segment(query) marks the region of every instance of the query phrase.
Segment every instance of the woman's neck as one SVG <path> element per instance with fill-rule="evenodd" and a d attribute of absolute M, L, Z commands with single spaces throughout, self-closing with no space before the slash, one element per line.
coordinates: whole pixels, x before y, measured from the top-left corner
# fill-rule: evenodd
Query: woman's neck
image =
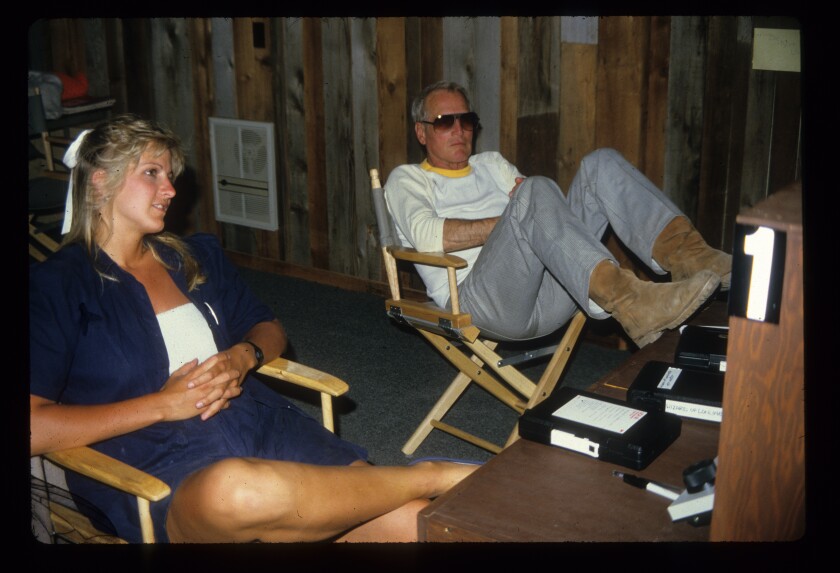
<path fill-rule="evenodd" d="M 107 254 L 117 265 L 126 270 L 142 266 L 148 259 L 149 250 L 145 243 L 144 237 L 140 237 L 129 239 L 113 235 L 97 241 L 99 248 Z"/>

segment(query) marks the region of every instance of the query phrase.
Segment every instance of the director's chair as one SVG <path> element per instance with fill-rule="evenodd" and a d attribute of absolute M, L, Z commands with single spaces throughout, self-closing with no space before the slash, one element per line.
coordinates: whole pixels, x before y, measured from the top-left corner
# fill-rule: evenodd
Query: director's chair
<path fill-rule="evenodd" d="M 402 448 L 404 454 L 411 455 L 435 428 L 495 454 L 500 452 L 503 447 L 448 424 L 442 420 L 473 382 L 520 414 L 539 403 L 553 391 L 568 363 L 585 323 L 585 315 L 579 310 L 571 319 L 558 345 L 503 358 L 496 351 L 499 342 L 482 336 L 479 328 L 472 324 L 470 314 L 460 312 L 455 270 L 467 266 L 466 261 L 452 254 L 421 252 L 400 245 L 395 226 L 387 208 L 377 169 L 370 169 L 372 198 L 375 209 L 383 261 L 391 296 L 385 303 L 387 315 L 398 322 L 413 327 L 437 349 L 459 372 Z M 401 298 L 397 261 L 447 268 L 449 280 L 451 310 L 439 307 L 432 302 L 420 302 Z M 522 364 L 547 355 L 552 357 L 536 384 L 516 367 Z M 504 447 L 508 446 L 518 438 L 518 429 L 515 425 Z M 468 350 L 469 357 L 461 348 Z"/>

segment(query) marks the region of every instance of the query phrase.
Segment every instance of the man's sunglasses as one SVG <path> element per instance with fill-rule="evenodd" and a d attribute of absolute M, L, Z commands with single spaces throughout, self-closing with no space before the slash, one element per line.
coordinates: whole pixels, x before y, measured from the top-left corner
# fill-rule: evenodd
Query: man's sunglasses
<path fill-rule="evenodd" d="M 436 132 L 442 132 L 452 130 L 456 119 L 460 121 L 461 128 L 466 131 L 472 131 L 479 126 L 479 116 L 474 112 L 439 115 L 431 121 L 421 121 L 421 123 L 432 125 Z"/>

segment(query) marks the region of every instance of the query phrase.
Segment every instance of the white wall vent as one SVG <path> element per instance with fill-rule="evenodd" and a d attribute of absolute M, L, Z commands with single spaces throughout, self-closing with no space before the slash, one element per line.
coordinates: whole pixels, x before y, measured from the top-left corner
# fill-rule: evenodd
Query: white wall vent
<path fill-rule="evenodd" d="M 272 231 L 278 230 L 277 195 L 273 123 L 211 117 L 209 121 L 215 214 L 216 220 Z"/>

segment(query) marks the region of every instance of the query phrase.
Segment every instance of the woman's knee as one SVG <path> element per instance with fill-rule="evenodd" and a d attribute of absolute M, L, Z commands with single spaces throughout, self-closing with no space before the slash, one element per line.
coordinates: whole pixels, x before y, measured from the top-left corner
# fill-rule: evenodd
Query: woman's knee
<path fill-rule="evenodd" d="M 173 501 L 173 505 L 178 501 L 180 506 L 191 507 L 193 515 L 202 519 L 210 519 L 233 529 L 237 530 L 249 524 L 260 516 L 268 504 L 276 514 L 285 505 L 292 506 L 293 486 L 284 476 L 282 472 L 275 472 L 266 467 L 265 461 L 246 458 L 230 458 L 215 463 L 188 477 L 179 488 Z"/>

